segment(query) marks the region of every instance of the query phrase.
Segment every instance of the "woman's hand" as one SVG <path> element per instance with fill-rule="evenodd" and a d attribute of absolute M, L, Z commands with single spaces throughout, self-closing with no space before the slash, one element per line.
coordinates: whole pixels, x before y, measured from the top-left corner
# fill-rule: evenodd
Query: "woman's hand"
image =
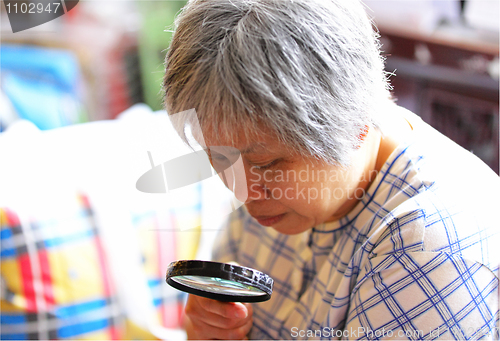
<path fill-rule="evenodd" d="M 185 326 L 188 338 L 189 340 L 204 339 L 245 339 L 252 326 L 252 306 L 249 304 L 226 302 L 222 302 L 206 298 L 193 295 L 189 295 L 185 310 L 186 314 L 186 322 Z"/>

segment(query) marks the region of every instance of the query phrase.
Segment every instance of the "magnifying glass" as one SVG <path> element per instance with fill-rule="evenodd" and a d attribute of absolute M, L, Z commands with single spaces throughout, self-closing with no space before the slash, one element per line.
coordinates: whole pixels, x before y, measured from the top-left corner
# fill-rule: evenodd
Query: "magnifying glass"
<path fill-rule="evenodd" d="M 250 268 L 232 264 L 207 261 L 193 260 L 182 260 L 170 263 L 168 267 L 166 278 L 166 282 L 173 287 L 179 290 L 192 294 L 225 302 L 262 302 L 270 299 L 273 287 L 273 279 L 265 273 Z"/>

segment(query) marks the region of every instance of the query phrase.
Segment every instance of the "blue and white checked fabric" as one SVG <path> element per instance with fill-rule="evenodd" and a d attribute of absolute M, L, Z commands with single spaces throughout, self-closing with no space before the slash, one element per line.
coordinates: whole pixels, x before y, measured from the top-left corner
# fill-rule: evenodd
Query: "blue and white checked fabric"
<path fill-rule="evenodd" d="M 474 156 L 440 134 L 415 116 L 409 117 L 416 137 L 393 152 L 360 202 L 348 215 L 338 221 L 325 223 L 299 235 L 283 235 L 268 227 L 260 226 L 243 208 L 232 214 L 214 249 L 214 261 L 234 261 L 270 274 L 275 280 L 273 296 L 269 301 L 254 305 L 254 324 L 250 334 L 252 339 L 421 339 L 499 339 L 498 268 L 500 261 L 499 177 Z"/>

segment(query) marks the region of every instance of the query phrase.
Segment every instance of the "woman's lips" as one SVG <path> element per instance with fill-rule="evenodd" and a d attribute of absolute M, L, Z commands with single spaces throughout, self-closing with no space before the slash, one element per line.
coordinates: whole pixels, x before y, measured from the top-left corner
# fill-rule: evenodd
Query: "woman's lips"
<path fill-rule="evenodd" d="M 257 216 L 253 217 L 258 221 L 258 223 L 264 226 L 271 226 L 276 224 L 282 220 L 285 215 L 285 213 L 282 214 L 274 216 Z"/>

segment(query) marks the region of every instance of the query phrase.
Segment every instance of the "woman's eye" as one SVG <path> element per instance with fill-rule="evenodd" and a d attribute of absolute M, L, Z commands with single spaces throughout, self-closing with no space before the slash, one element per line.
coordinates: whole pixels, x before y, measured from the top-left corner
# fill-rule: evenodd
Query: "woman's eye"
<path fill-rule="evenodd" d="M 254 165 L 255 168 L 260 170 L 264 169 L 264 170 L 269 168 L 275 164 L 276 164 L 278 160 L 275 160 L 267 164 L 263 165 Z"/>
<path fill-rule="evenodd" d="M 225 162 L 227 159 L 224 157 L 218 156 L 214 156 L 216 157 L 212 157 L 212 160 L 216 162 Z"/>

